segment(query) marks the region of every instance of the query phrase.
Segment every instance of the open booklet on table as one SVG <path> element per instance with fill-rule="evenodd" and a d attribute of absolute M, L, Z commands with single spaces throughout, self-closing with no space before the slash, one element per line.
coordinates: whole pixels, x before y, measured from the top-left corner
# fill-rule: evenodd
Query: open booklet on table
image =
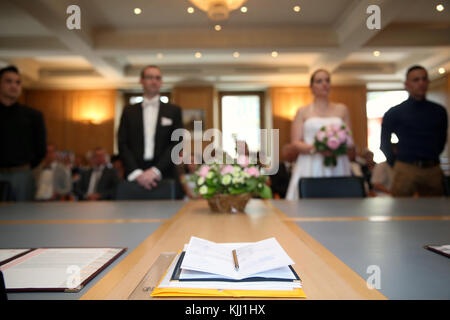
<path fill-rule="evenodd" d="M 293 262 L 276 240 L 272 238 L 253 243 L 217 243 L 193 237 L 190 242 L 185 246 L 183 251 L 176 256 L 158 285 L 152 292 L 152 296 L 220 296 L 243 297 L 305 297 L 300 278 L 292 266 Z M 232 251 L 236 249 L 240 268 L 236 271 Z"/>

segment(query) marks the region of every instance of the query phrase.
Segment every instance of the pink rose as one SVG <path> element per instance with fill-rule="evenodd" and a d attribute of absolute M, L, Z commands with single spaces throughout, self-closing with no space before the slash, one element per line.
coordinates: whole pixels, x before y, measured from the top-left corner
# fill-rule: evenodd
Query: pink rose
<path fill-rule="evenodd" d="M 237 160 L 237 163 L 243 167 L 248 167 L 249 163 L 250 162 L 248 157 L 244 155 L 240 155 Z"/>
<path fill-rule="evenodd" d="M 335 132 L 333 130 L 329 130 L 326 132 L 326 136 L 329 138 L 334 137 L 335 136 Z"/>
<path fill-rule="evenodd" d="M 335 137 L 330 137 L 332 138 L 329 138 L 327 142 L 327 146 L 332 150 L 336 150 L 340 145 L 340 144 L 339 140 Z"/>
<path fill-rule="evenodd" d="M 339 131 L 341 129 L 341 125 L 333 124 L 331 124 L 330 127 L 331 130 L 335 132 Z"/>
<path fill-rule="evenodd" d="M 227 165 L 221 170 L 221 174 L 224 175 L 229 174 L 234 172 L 234 169 L 232 165 Z"/>
<path fill-rule="evenodd" d="M 318 133 L 317 131 L 316 138 L 319 142 L 323 142 L 326 136 L 326 133 L 323 131 L 319 131 Z"/>
<path fill-rule="evenodd" d="M 200 169 L 199 170 L 198 175 L 204 178 L 205 178 L 208 173 L 209 173 L 210 169 L 211 168 L 207 165 L 202 165 Z"/>
<path fill-rule="evenodd" d="M 252 176 L 258 177 L 260 175 L 259 171 L 257 167 L 251 167 L 244 169 L 244 172 L 248 173 L 251 177 Z"/>
<path fill-rule="evenodd" d="M 345 130 L 341 130 L 337 132 L 337 137 L 340 143 L 345 143 L 347 140 L 347 134 Z"/>

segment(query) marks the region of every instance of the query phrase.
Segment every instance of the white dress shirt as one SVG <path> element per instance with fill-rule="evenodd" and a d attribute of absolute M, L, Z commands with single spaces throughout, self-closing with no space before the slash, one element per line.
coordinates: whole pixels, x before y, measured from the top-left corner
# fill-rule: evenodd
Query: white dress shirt
<path fill-rule="evenodd" d="M 86 192 L 86 196 L 95 193 L 97 193 L 97 187 L 105 167 L 103 164 L 102 166 L 95 168 L 93 168 L 90 178 L 90 180 L 87 193 Z"/>
<path fill-rule="evenodd" d="M 154 159 L 155 138 L 158 115 L 160 100 L 160 95 L 156 95 L 156 96 L 150 99 L 145 97 L 142 103 L 143 113 L 144 142 L 144 161 L 150 161 Z M 127 179 L 130 181 L 134 181 L 139 175 L 143 173 L 143 169 L 136 169 L 128 175 Z M 151 167 L 159 176 L 161 179 L 161 172 L 155 167 Z"/>

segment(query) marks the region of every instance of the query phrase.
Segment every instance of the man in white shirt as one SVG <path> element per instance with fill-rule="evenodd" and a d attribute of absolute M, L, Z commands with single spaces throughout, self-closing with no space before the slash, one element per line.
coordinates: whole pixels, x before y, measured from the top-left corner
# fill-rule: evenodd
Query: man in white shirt
<path fill-rule="evenodd" d="M 119 152 L 125 168 L 125 176 L 128 181 L 134 181 L 143 187 L 149 190 L 157 186 L 158 182 L 164 178 L 172 178 L 178 180 L 175 166 L 171 159 L 171 150 L 179 141 L 171 141 L 171 136 L 173 131 L 182 127 L 181 110 L 178 106 L 160 101 L 160 89 L 162 85 L 162 73 L 158 66 L 151 65 L 142 69 L 140 80 L 143 90 L 144 101 L 138 104 L 126 106 L 122 114 L 118 135 L 119 147 Z"/>

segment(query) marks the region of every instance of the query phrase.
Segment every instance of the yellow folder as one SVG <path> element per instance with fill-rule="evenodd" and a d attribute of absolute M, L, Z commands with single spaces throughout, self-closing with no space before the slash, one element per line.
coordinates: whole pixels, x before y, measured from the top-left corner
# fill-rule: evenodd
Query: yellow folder
<path fill-rule="evenodd" d="M 249 297 L 260 298 L 264 297 L 281 298 L 306 298 L 304 291 L 300 288 L 296 288 L 292 290 L 239 290 L 211 289 L 169 288 L 161 288 L 159 287 L 162 281 L 166 276 L 170 268 L 170 265 L 156 287 L 152 292 L 150 296 L 157 297 L 197 297 Z"/>

